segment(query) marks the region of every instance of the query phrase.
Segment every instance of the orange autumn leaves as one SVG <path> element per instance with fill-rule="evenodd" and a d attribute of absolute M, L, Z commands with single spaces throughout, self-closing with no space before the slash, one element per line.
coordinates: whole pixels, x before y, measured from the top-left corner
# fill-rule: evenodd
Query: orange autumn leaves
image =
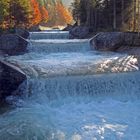
<path fill-rule="evenodd" d="M 42 19 L 45 23 L 46 22 L 49 20 L 49 15 L 47 9 L 43 6 L 42 5 L 41 10 Z"/>
<path fill-rule="evenodd" d="M 65 23 L 69 24 L 72 23 L 73 19 L 71 14 L 68 10 L 68 9 L 65 8 L 61 3 L 57 3 L 56 5 L 56 9 L 58 13 L 58 14 L 61 18 L 62 19 L 63 19 Z"/>
<path fill-rule="evenodd" d="M 43 25 L 48 26 L 65 25 L 66 23 L 69 24 L 73 21 L 73 19 L 70 13 L 67 8 L 66 9 L 61 1 L 62 0 L 54 0 L 53 4 L 52 2 L 51 4 L 50 1 L 44 1 L 42 4 L 42 0 L 0 0 L 0 29 L 8 29 L 12 28 L 19 27 L 29 28 L 35 25 L 42 24 L 43 22 Z"/>
<path fill-rule="evenodd" d="M 31 0 L 31 4 L 33 9 L 33 12 L 31 20 L 31 25 L 36 25 L 40 23 L 41 22 L 45 22 L 46 24 L 49 20 L 49 12 L 51 11 L 47 11 L 47 10 L 44 6 L 40 6 L 37 0 Z M 56 11 L 55 11 L 58 16 L 59 14 L 60 20 L 61 20 L 65 23 L 68 24 L 72 23 L 73 19 L 71 14 L 68 10 L 68 9 L 64 7 L 62 3 L 58 2 L 55 4 L 55 7 Z M 56 18 L 54 17 L 50 17 L 50 19 Z"/>
<path fill-rule="evenodd" d="M 48 12 L 46 8 L 43 6 L 40 7 L 39 2 L 38 4 L 37 0 L 31 0 L 31 4 L 33 8 L 33 11 L 31 21 L 31 25 L 36 25 L 40 23 L 42 21 L 43 21 L 47 22 L 49 18 Z"/>

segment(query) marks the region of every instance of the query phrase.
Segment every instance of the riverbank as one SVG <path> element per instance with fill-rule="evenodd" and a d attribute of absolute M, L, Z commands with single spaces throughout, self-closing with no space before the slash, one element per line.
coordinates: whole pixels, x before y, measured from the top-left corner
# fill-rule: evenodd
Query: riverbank
<path fill-rule="evenodd" d="M 140 68 L 140 35 L 139 37 L 138 33 L 134 32 L 102 32 L 100 33 L 99 33 L 93 37 L 90 41 L 91 47 L 96 50 L 101 51 L 109 52 L 124 53 L 130 55 L 132 55 L 136 57 L 138 61 L 138 65 Z"/>
<path fill-rule="evenodd" d="M 28 43 L 27 39 L 29 35 L 29 32 L 25 30 L 21 29 L 16 29 L 14 33 L 12 33 L 6 32 L 0 35 L 0 106 L 5 106 L 5 98 L 10 95 L 11 95 L 13 91 L 14 91 L 19 87 L 22 82 L 26 80 L 26 76 L 19 68 L 14 65 L 7 62 L 5 60 L 7 57 L 12 56 L 22 55 L 27 52 L 27 47 Z"/>

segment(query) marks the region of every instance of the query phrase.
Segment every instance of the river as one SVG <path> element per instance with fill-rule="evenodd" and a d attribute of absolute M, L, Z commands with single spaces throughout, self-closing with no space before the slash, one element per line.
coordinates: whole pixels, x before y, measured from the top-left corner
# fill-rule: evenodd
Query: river
<path fill-rule="evenodd" d="M 59 31 L 32 32 L 30 33 L 28 49 L 28 53 L 21 55 L 8 57 L 6 61 L 20 68 L 27 76 L 27 80 L 15 91 L 13 96 L 8 97 L 7 100 L 13 104 L 13 108 L 0 115 L 0 140 L 138 140 L 140 136 L 140 73 L 135 56 L 129 56 L 126 54 L 121 54 L 110 52 L 99 52 L 89 45 L 90 39 L 72 39 L 74 40 L 69 39 L 69 32 Z M 16 96 L 20 93 L 21 96 Z"/>

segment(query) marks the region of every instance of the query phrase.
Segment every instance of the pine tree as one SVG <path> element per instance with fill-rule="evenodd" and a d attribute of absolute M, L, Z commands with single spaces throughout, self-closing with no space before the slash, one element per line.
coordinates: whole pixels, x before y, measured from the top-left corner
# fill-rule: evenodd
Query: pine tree
<path fill-rule="evenodd" d="M 29 1 L 27 0 L 11 0 L 10 3 L 10 7 L 9 11 L 10 9 L 9 14 L 11 22 L 10 20 L 10 26 L 28 26 L 30 20 L 31 12 L 31 6 Z"/>
<path fill-rule="evenodd" d="M 80 22 L 80 0 L 73 0 L 75 1 L 71 4 L 72 8 L 72 12 L 74 20 L 79 24 Z"/>
<path fill-rule="evenodd" d="M 9 15 L 9 8 L 10 4 L 9 6 L 10 0 L 0 0 L 0 28 L 5 28 L 3 29 L 8 28 L 8 24 L 7 20 Z"/>

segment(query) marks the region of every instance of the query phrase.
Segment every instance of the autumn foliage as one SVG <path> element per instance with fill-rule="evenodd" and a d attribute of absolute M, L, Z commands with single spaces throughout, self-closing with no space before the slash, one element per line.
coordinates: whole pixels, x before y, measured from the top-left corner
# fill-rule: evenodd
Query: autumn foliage
<path fill-rule="evenodd" d="M 57 2 L 56 7 L 58 14 L 64 21 L 65 23 L 70 24 L 71 23 L 73 19 L 71 14 L 68 10 L 68 9 L 65 8 L 61 3 Z"/>
<path fill-rule="evenodd" d="M 39 8 L 39 4 L 38 4 L 37 0 L 31 0 L 31 4 L 33 8 L 32 12 L 33 10 L 32 16 L 31 25 L 36 25 L 40 23 L 42 19 L 41 17 L 41 13 Z"/>
<path fill-rule="evenodd" d="M 49 19 L 49 15 L 47 9 L 43 6 L 39 9 L 41 9 L 42 21 L 47 22 Z"/>
<path fill-rule="evenodd" d="M 70 13 L 67 8 L 66 9 L 61 1 L 61 0 L 52 1 L 30 0 L 0 0 L 0 28 L 6 29 L 18 27 L 24 27 L 28 28 L 41 23 L 45 23 L 45 25 L 55 26 L 58 25 L 65 25 L 66 23 L 69 24 L 71 23 L 73 19 Z"/>

